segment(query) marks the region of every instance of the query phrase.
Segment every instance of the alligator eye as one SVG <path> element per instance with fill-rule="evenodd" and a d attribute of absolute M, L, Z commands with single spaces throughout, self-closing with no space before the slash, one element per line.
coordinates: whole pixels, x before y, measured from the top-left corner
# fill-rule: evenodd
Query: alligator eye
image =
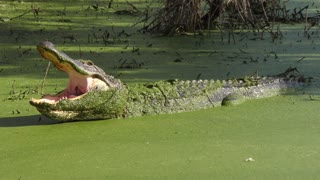
<path fill-rule="evenodd" d="M 85 65 L 91 66 L 95 64 L 91 61 L 89 60 L 80 60 L 81 63 Z"/>
<path fill-rule="evenodd" d="M 94 65 L 93 64 L 93 62 L 89 61 L 87 61 L 86 64 L 90 66 Z"/>

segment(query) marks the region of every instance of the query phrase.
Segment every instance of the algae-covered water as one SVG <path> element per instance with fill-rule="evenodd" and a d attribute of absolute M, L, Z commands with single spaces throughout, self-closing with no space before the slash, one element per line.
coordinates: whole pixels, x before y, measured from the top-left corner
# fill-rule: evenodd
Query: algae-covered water
<path fill-rule="evenodd" d="M 92 7 L 92 1 L 68 1 L 0 1 L 0 81 L 1 85 L 0 92 L 0 179 L 316 179 L 320 178 L 320 147 L 318 143 L 320 139 L 320 118 L 318 111 L 320 107 L 319 80 L 320 71 L 319 50 L 320 31 L 317 25 L 304 34 L 304 24 L 280 24 L 283 37 L 273 41 L 268 33 L 264 34 L 263 39 L 256 38 L 257 34 L 251 32 L 235 34 L 235 43 L 228 43 L 227 33 L 222 42 L 220 31 L 214 31 L 207 35 L 163 37 L 137 32 L 144 24 L 133 25 L 139 20 L 139 16 L 117 15 L 116 11 L 132 8 L 124 1 L 114 0 L 112 8 L 108 10 L 108 1 L 98 1 L 97 11 Z M 177 78 L 182 79 L 225 79 L 255 74 L 262 75 L 270 75 L 282 72 L 289 67 L 295 67 L 306 76 L 314 78 L 311 85 L 293 94 L 265 99 L 250 101 L 238 106 L 217 108 L 176 114 L 140 117 L 135 118 L 65 123 L 57 123 L 40 115 L 28 102 L 32 97 L 39 98 L 42 93 L 56 93 L 63 89 L 68 81 L 67 76 L 51 66 L 42 90 L 42 82 L 48 62 L 40 57 L 35 46 L 43 40 L 50 40 L 59 48 L 74 58 L 91 59 L 108 73 L 117 77 L 126 83 L 139 83 Z M 295 7 L 310 4 L 310 13 L 315 13 L 320 4 L 316 1 L 291 1 Z M 131 2 L 142 11 L 151 1 L 136 0 Z M 36 16 L 30 12 L 18 17 L 30 10 L 32 5 L 41 11 Z"/>

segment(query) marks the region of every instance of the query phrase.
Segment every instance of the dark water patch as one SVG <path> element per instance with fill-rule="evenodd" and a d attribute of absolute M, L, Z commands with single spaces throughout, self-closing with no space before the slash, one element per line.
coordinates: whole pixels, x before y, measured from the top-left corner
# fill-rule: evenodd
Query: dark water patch
<path fill-rule="evenodd" d="M 0 127 L 12 127 L 29 126 L 33 126 L 46 125 L 50 125 L 57 124 L 57 122 L 40 115 L 34 115 L 30 116 L 12 117 L 0 118 Z"/>

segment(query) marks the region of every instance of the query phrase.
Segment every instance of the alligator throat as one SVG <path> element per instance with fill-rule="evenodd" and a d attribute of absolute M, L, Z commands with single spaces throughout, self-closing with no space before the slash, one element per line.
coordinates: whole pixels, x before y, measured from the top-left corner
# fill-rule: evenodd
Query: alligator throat
<path fill-rule="evenodd" d="M 213 80 L 199 80 L 187 81 L 173 80 L 144 84 L 138 84 L 129 86 L 122 84 L 120 80 L 108 75 L 91 61 L 87 60 L 74 60 L 64 53 L 56 49 L 51 42 L 46 41 L 39 44 L 37 48 L 43 58 L 50 60 L 56 68 L 68 74 L 69 78 L 68 86 L 62 91 L 55 95 L 46 95 L 39 99 L 32 99 L 29 103 L 33 106 L 42 114 L 52 119 L 62 122 L 78 120 L 121 118 L 149 115 L 184 112 L 215 107 L 223 105 L 232 105 L 239 104 L 250 99 L 256 99 L 270 97 L 283 94 L 301 87 L 310 82 L 310 78 L 306 78 L 298 72 L 297 68 L 289 68 L 284 72 L 277 75 L 266 77 L 247 77 L 225 81 Z"/>
<path fill-rule="evenodd" d="M 39 101 L 40 102 L 44 102 L 53 104 L 59 102 L 60 100 L 67 99 L 73 100 L 80 97 L 88 92 L 93 85 L 93 79 L 90 77 L 79 78 L 72 76 L 69 75 L 69 83 L 66 89 L 55 95 L 46 95 L 42 97 Z"/>

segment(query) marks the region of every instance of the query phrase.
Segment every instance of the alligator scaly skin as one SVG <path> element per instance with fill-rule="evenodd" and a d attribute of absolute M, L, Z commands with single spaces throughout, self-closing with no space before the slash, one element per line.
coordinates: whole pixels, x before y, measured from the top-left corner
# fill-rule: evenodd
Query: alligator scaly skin
<path fill-rule="evenodd" d="M 184 81 L 158 82 L 158 83 L 143 85 L 144 86 L 138 85 L 129 89 L 127 105 L 127 110 L 124 116 L 130 116 L 128 117 L 145 115 L 184 112 L 221 106 L 222 105 L 232 105 L 239 104 L 250 99 L 257 99 L 275 96 L 286 93 L 300 87 L 305 83 L 305 79 L 297 76 L 292 78 L 286 77 L 279 77 L 249 78 L 246 82 L 242 80 L 216 81 L 212 80 Z"/>

